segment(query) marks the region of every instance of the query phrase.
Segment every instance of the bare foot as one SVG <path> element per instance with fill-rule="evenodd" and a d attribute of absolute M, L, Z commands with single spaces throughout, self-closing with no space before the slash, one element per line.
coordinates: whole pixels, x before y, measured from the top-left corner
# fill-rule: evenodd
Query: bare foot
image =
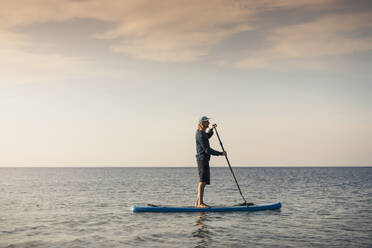
<path fill-rule="evenodd" d="M 196 207 L 199 208 L 210 208 L 210 206 L 206 204 L 202 203 L 203 204 L 200 204 Z"/>

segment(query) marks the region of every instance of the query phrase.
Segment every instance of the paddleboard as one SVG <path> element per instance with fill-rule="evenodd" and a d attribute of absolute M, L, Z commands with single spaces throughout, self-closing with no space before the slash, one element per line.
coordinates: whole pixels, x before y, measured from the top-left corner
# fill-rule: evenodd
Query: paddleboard
<path fill-rule="evenodd" d="M 204 208 L 186 207 L 182 207 L 160 206 L 132 206 L 131 209 L 134 212 L 225 212 L 246 211 L 252 212 L 256 211 L 271 210 L 280 209 L 281 207 L 281 203 L 279 203 L 281 202 L 263 205 L 241 206 L 234 206 L 216 207 Z"/>

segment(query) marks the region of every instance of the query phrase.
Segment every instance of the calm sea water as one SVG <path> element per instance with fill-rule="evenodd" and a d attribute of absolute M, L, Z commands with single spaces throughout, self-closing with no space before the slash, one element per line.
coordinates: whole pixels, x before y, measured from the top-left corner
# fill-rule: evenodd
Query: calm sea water
<path fill-rule="evenodd" d="M 260 204 L 282 201 L 281 211 L 222 213 L 132 213 L 129 208 L 134 205 L 158 204 L 180 206 L 189 206 L 195 203 L 198 180 L 196 168 L 0 168 L 0 247 L 207 247 L 372 247 L 372 168 L 236 168 L 235 173 L 248 200 Z M 230 205 L 242 202 L 228 168 L 212 168 L 212 175 L 211 185 L 206 188 L 205 202 L 212 205 Z"/>

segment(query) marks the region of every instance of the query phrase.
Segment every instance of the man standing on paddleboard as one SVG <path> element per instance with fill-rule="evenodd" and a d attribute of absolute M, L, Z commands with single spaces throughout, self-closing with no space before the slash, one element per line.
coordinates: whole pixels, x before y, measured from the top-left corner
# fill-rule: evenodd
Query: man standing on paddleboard
<path fill-rule="evenodd" d="M 209 126 L 209 117 L 204 116 L 199 120 L 198 129 L 196 132 L 196 145 L 197 155 L 196 155 L 198 167 L 200 182 L 198 186 L 198 190 L 197 201 L 195 205 L 196 207 L 203 208 L 209 207 L 208 205 L 204 204 L 203 199 L 205 186 L 210 184 L 210 172 L 209 161 L 211 155 L 218 156 L 226 155 L 226 151 L 222 152 L 217 151 L 210 148 L 209 139 L 213 134 L 213 129 L 218 125 L 212 124 L 207 133 L 206 131 Z"/>

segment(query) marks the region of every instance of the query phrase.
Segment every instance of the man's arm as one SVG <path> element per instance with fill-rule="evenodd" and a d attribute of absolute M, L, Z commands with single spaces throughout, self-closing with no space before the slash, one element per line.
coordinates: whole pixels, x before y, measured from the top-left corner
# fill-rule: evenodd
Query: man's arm
<path fill-rule="evenodd" d="M 208 138 L 208 139 L 212 137 L 213 133 L 214 135 L 213 129 L 208 129 L 210 130 L 206 133 Z"/>
<path fill-rule="evenodd" d="M 201 135 L 199 141 L 203 149 L 207 154 L 217 156 L 224 155 L 223 152 L 220 152 L 213 149 L 209 146 L 208 141 L 208 140 L 204 138 Z"/>
<path fill-rule="evenodd" d="M 217 127 L 217 124 L 213 123 L 215 124 L 212 124 L 208 132 L 207 133 L 208 139 L 211 138 L 214 133 L 213 130 L 213 128 Z"/>

